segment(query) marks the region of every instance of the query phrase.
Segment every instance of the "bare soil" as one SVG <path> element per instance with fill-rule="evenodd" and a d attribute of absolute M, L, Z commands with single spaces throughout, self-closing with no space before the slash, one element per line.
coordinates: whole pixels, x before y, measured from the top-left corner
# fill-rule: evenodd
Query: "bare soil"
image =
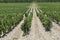
<path fill-rule="evenodd" d="M 59 26 L 54 22 L 52 22 L 52 26 L 54 26 L 50 29 L 52 30 L 48 32 L 45 31 L 45 29 L 42 24 L 39 18 L 40 17 L 37 17 L 35 9 L 39 12 L 37 9 L 37 7 L 35 3 L 34 3 L 30 6 L 31 10 L 30 12 L 32 12 L 32 8 L 33 10 L 33 16 L 31 24 L 30 32 L 29 35 L 23 36 L 22 35 L 23 33 L 20 27 L 21 27 L 21 26 L 24 21 L 24 20 L 21 21 L 13 31 L 9 33 L 6 37 L 2 38 L 0 38 L 0 40 L 60 40 L 60 26 Z"/>

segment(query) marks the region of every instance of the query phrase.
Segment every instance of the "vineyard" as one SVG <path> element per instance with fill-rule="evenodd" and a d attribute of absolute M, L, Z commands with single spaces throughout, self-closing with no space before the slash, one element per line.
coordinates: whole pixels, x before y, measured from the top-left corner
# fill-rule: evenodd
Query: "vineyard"
<path fill-rule="evenodd" d="M 0 40 L 60 40 L 60 3 L 59 2 L 53 3 L 55 2 L 50 3 L 50 2 L 47 3 L 45 2 L 41 3 L 0 3 Z"/>

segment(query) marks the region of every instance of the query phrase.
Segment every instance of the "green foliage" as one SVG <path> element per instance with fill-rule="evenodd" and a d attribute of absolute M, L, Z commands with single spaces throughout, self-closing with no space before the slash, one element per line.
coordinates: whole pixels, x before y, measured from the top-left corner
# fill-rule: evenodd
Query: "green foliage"
<path fill-rule="evenodd" d="M 29 9 L 28 13 L 25 13 L 25 17 L 28 17 L 29 15 L 29 13 L 31 9 Z"/>
<path fill-rule="evenodd" d="M 0 37 L 2 35 L 3 37 L 4 34 L 11 31 L 19 22 L 23 19 L 24 11 L 28 9 L 26 9 L 27 4 L 23 3 L 14 4 L 16 3 L 10 3 L 6 4 L 8 3 L 4 4 L 2 2 L 2 6 L 0 3 L 0 12 L 1 10 L 0 15 Z M 1 34 L 3 33 L 3 35 Z"/>
<path fill-rule="evenodd" d="M 59 2 L 54 3 L 54 2 L 51 3 L 51 2 L 46 3 L 45 1 L 44 3 L 38 3 L 38 6 L 39 6 L 40 10 L 42 10 L 44 12 L 40 13 L 40 19 L 42 19 L 43 18 L 43 19 L 46 19 L 46 21 L 45 22 L 43 22 L 44 24 L 47 25 L 48 28 L 50 28 L 50 27 L 48 27 L 51 24 L 50 22 L 49 19 L 52 21 L 54 21 L 55 22 L 56 21 L 58 23 L 60 22 L 60 3 Z M 46 15 L 47 17 L 44 16 L 44 18 L 43 15 Z M 41 15 L 41 14 L 43 14 Z M 46 18 L 48 18 L 46 19 Z M 42 16 L 42 17 L 41 16 Z M 48 19 L 48 20 L 47 20 Z M 47 22 L 48 21 L 48 22 Z"/>
<path fill-rule="evenodd" d="M 39 6 L 40 4 L 40 8 L 44 13 L 42 14 L 46 15 L 45 14 L 50 18 L 52 18 L 52 21 L 56 20 L 58 24 L 60 21 L 60 3 L 59 2 L 55 3 L 51 2 L 53 3 L 38 3 Z"/>
<path fill-rule="evenodd" d="M 37 15 L 41 21 L 46 30 L 46 31 L 50 31 L 51 25 L 51 23 L 48 17 L 42 13 L 37 13 Z"/>
<path fill-rule="evenodd" d="M 25 35 L 29 33 L 31 25 L 32 18 L 33 14 L 31 12 L 30 15 L 26 17 L 26 20 L 25 18 L 23 25 L 22 23 L 21 30 L 25 33 L 22 35 Z"/>
<path fill-rule="evenodd" d="M 34 2 L 32 1 L 41 2 L 59 2 L 60 0 L 0 0 L 0 2 L 6 2 L 4 3 L 11 2 Z"/>

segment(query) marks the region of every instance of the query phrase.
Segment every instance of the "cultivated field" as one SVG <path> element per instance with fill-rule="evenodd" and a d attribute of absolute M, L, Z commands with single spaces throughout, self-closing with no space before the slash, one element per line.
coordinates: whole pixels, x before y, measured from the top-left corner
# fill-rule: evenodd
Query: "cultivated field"
<path fill-rule="evenodd" d="M 55 2 L 50 2 L 52 3 L 48 2 L 47 3 L 45 2 L 41 3 L 43 2 L 39 3 L 0 3 L 0 40 L 60 40 L 60 3 L 59 2 L 53 3 Z"/>
<path fill-rule="evenodd" d="M 29 3 L 0 3 L 0 37 L 3 36 L 13 30 L 18 23 L 23 19 L 23 15 L 24 15 L 26 10 L 28 9 L 27 6 Z"/>
<path fill-rule="evenodd" d="M 40 10 L 41 15 L 40 16 L 42 15 L 42 17 L 40 18 L 43 21 L 43 19 L 46 19 L 44 21 L 47 20 L 47 22 L 43 22 L 43 23 L 45 26 L 50 26 L 51 25 L 50 23 L 52 23 L 50 21 L 54 21 L 56 24 L 60 25 L 60 3 L 38 3 L 39 7 L 38 7 L 38 10 Z M 45 16 L 43 16 L 44 14 Z M 50 28 L 50 27 L 48 29 Z M 40 9 L 39 9 L 40 8 Z M 46 16 L 46 17 L 45 16 Z M 42 18 L 43 17 L 43 18 Z M 45 17 L 45 18 L 44 17 Z"/>

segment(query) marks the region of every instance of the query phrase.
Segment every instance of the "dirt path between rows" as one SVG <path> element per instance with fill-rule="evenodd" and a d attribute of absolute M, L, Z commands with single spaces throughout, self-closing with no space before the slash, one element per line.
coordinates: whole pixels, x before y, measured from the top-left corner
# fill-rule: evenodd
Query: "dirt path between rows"
<path fill-rule="evenodd" d="M 23 33 L 20 27 L 21 27 L 21 26 L 24 22 L 25 18 L 24 14 L 23 16 L 24 16 L 22 21 L 10 32 L 7 34 L 5 34 L 7 35 L 2 38 L 0 38 L 0 40 L 18 40 L 21 35 L 22 37 Z M 28 9 L 26 12 L 28 12 L 30 10 Z"/>
<path fill-rule="evenodd" d="M 52 26 L 51 31 L 47 32 L 46 33 L 45 29 L 42 24 L 39 18 L 37 17 L 35 9 L 39 12 L 37 9 L 37 8 L 36 4 L 33 3 L 31 8 L 33 9 L 33 16 L 31 26 L 30 33 L 31 34 L 27 35 L 21 39 L 18 40 L 60 40 L 60 28 L 56 23 L 52 22 L 53 28 Z"/>
<path fill-rule="evenodd" d="M 17 27 L 14 28 L 13 31 L 12 31 L 8 34 L 6 34 L 8 35 L 3 37 L 5 38 L 0 38 L 0 40 L 17 40 L 21 34 L 22 32 L 20 29 L 20 27 L 24 21 L 23 19 L 17 26 Z"/>
<path fill-rule="evenodd" d="M 23 36 L 22 35 L 23 33 L 21 29 L 20 28 L 22 24 L 24 21 L 24 20 L 21 21 L 13 31 L 9 33 L 6 37 L 2 38 L 0 38 L 0 40 L 60 40 L 60 26 L 59 26 L 54 22 L 52 22 L 53 28 L 52 26 L 51 31 L 47 32 L 46 33 L 45 29 L 42 24 L 39 18 L 40 17 L 37 17 L 36 9 L 38 12 L 39 12 L 37 8 L 37 5 L 34 3 L 33 3 L 28 10 L 27 13 L 29 10 L 30 8 L 31 10 L 30 11 L 31 13 L 33 9 L 33 16 L 31 24 L 30 32 L 29 35 Z"/>

